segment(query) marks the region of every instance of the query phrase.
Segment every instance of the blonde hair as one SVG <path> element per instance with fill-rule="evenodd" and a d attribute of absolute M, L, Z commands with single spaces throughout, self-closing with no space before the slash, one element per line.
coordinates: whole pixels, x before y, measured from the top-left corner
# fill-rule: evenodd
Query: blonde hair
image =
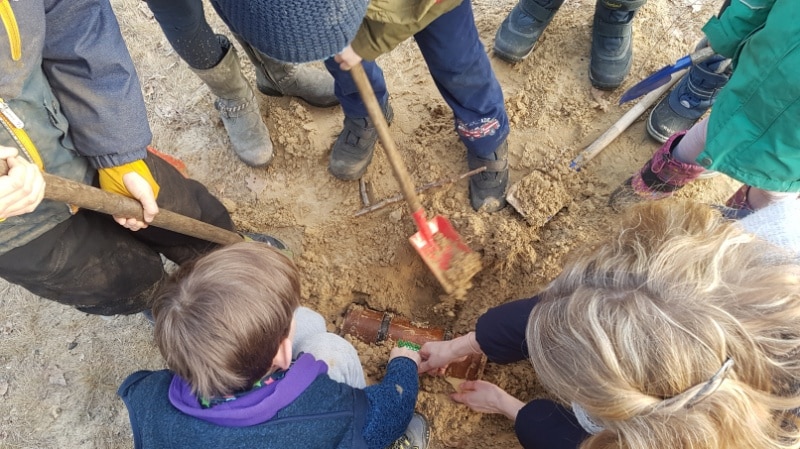
<path fill-rule="evenodd" d="M 530 317 L 526 334 L 532 362 L 541 383 L 562 402 L 578 404 L 603 430 L 587 439 L 580 448 L 692 448 L 799 448 L 798 418 L 791 410 L 800 407 L 797 391 L 800 380 L 800 267 L 779 249 L 742 231 L 735 223 L 723 221 L 710 207 L 686 202 L 660 201 L 634 207 L 612 237 L 577 255 L 545 291 Z M 735 362 L 727 375 L 714 377 L 729 357 Z"/>
<path fill-rule="evenodd" d="M 299 306 L 300 286 L 296 267 L 287 257 L 269 246 L 259 242 L 243 242 L 227 246 L 206 255 L 191 264 L 185 265 L 172 277 L 159 294 L 153 310 L 155 319 L 155 341 L 169 368 L 187 381 L 196 395 L 205 398 L 220 397 L 249 388 L 269 371 L 280 344 L 289 334 L 294 310 Z"/>

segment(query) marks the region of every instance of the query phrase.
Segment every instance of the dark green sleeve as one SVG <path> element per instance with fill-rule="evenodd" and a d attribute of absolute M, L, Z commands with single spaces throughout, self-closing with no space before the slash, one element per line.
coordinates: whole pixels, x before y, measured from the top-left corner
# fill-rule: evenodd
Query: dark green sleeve
<path fill-rule="evenodd" d="M 716 52 L 727 57 L 733 57 L 742 41 L 754 31 L 763 25 L 772 8 L 775 0 L 749 0 L 745 2 L 741 0 L 733 0 L 720 16 L 711 18 L 703 28 L 711 46 Z"/>
<path fill-rule="evenodd" d="M 460 4 L 462 0 L 444 0 L 434 4 L 417 19 L 411 20 L 407 17 L 394 17 L 394 13 L 386 13 L 377 15 L 368 13 L 362 23 L 358 32 L 351 45 L 354 51 L 365 60 L 372 61 L 381 55 L 390 51 L 402 42 L 425 28 L 438 17 L 450 11 Z"/>

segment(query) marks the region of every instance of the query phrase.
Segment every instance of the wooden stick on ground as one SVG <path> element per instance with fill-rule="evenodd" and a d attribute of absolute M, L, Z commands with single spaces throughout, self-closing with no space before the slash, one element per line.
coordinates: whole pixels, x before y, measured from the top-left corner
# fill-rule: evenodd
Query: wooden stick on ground
<path fill-rule="evenodd" d="M 616 122 L 605 132 L 575 157 L 570 163 L 570 168 L 576 171 L 578 171 L 604 149 L 623 132 L 635 121 L 657 100 L 677 82 L 689 69 L 684 69 L 680 71 L 672 74 L 670 81 L 645 95 L 638 103 L 631 108 Z"/>
<path fill-rule="evenodd" d="M 420 193 L 427 190 L 456 182 L 467 177 L 480 173 L 486 170 L 486 166 L 484 166 L 477 169 L 469 171 L 460 175 L 442 179 L 423 185 L 416 189 L 416 193 Z M 353 215 L 356 217 L 378 210 L 388 205 L 402 201 L 404 197 L 401 193 L 392 197 L 380 201 L 358 211 Z"/>

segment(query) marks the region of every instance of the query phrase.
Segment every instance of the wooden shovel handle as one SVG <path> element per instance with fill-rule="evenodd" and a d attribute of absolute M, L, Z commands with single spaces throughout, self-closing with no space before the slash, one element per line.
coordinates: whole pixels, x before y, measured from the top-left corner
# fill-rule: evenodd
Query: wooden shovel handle
<path fill-rule="evenodd" d="M 133 217 L 143 220 L 143 209 L 141 203 L 135 199 L 111 192 L 105 191 L 82 183 L 44 172 L 42 173 L 45 183 L 45 191 L 44 198 L 111 215 Z M 243 241 L 243 237 L 236 233 L 171 211 L 160 208 L 154 219 L 150 224 L 154 226 L 212 242 L 222 244 L 229 244 Z M 8 170 L 5 160 L 0 160 L 0 173 L 5 174 Z"/>
<path fill-rule="evenodd" d="M 411 209 L 412 213 L 420 210 L 422 206 L 414 188 L 414 184 L 402 160 L 389 131 L 388 124 L 386 120 L 362 65 L 359 63 L 350 69 L 351 75 L 364 103 L 369 116 L 375 128 L 386 153 L 395 177 L 399 184 L 402 192 Z"/>

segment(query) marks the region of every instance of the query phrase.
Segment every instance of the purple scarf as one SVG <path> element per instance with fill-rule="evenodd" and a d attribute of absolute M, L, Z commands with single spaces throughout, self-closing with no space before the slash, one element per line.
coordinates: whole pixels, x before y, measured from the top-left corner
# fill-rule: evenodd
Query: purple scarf
<path fill-rule="evenodd" d="M 327 373 L 327 365 L 322 361 L 318 361 L 310 354 L 302 354 L 293 364 L 282 379 L 253 390 L 231 401 L 224 402 L 209 408 L 202 408 L 197 397 L 191 393 L 191 389 L 187 382 L 177 375 L 174 375 L 169 389 L 169 399 L 172 405 L 182 412 L 193 417 L 215 424 L 227 427 L 245 427 L 263 423 L 271 419 L 283 408 L 290 404 L 305 391 L 318 376 Z"/>

